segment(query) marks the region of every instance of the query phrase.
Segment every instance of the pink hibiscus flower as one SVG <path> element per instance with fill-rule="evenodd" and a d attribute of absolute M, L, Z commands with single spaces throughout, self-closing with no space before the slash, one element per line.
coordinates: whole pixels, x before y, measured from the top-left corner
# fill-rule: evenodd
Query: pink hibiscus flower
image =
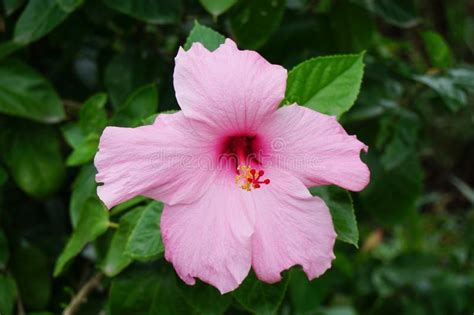
<path fill-rule="evenodd" d="M 281 271 L 300 264 L 310 280 L 319 276 L 331 266 L 336 235 L 328 208 L 320 198 L 311 195 L 307 187 L 334 184 L 353 191 L 362 190 L 369 182 L 369 170 L 360 158 L 360 151 L 368 148 L 354 136 L 348 135 L 334 117 L 325 115 L 295 104 L 277 109 L 285 94 L 287 71 L 280 66 L 270 64 L 256 52 L 239 50 L 232 40 L 228 39 L 212 53 L 197 42 L 188 51 L 179 50 L 174 73 L 174 84 L 181 111 L 173 114 L 160 114 L 153 125 L 131 128 L 108 127 L 103 132 L 95 162 L 98 172 L 96 180 L 103 183 L 97 190 L 100 198 L 109 208 L 137 195 L 142 195 L 162 201 L 165 205 L 161 219 L 161 228 L 166 260 L 172 263 L 180 278 L 188 284 L 195 284 L 195 277 L 214 286 L 224 293 L 236 289 L 252 268 L 260 280 L 273 284 L 281 279 Z"/>

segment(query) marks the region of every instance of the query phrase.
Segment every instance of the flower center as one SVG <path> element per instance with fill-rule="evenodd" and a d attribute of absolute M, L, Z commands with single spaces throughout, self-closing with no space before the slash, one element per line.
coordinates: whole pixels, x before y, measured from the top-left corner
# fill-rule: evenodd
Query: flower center
<path fill-rule="evenodd" d="M 261 163 L 260 163 L 256 148 L 257 144 L 256 137 L 240 136 L 238 137 L 232 137 L 225 141 L 224 148 L 224 154 L 230 156 L 236 173 L 235 178 L 235 183 L 242 189 L 248 191 L 260 188 L 264 185 L 270 184 L 270 179 L 263 179 L 264 172 L 261 168 Z"/>
<path fill-rule="evenodd" d="M 240 165 L 237 167 L 238 173 L 235 177 L 235 183 L 240 186 L 244 190 L 250 191 L 253 189 L 257 189 L 261 187 L 261 184 L 269 185 L 270 181 L 269 179 L 259 180 L 264 174 L 264 170 L 259 170 L 257 174 L 256 169 L 246 165 Z"/>

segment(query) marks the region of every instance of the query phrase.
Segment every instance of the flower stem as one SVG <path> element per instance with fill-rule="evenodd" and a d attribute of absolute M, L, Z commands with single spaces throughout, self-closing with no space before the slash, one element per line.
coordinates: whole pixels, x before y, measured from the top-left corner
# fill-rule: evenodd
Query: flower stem
<path fill-rule="evenodd" d="M 118 228 L 119 226 L 119 224 L 115 222 L 109 221 L 109 224 L 108 224 L 110 228 Z"/>
<path fill-rule="evenodd" d="M 62 314 L 65 315 L 73 315 L 79 309 L 80 305 L 86 301 L 88 296 L 100 283 L 103 276 L 102 272 L 98 272 L 89 279 L 79 291 L 71 300 L 69 304 L 65 309 Z"/>

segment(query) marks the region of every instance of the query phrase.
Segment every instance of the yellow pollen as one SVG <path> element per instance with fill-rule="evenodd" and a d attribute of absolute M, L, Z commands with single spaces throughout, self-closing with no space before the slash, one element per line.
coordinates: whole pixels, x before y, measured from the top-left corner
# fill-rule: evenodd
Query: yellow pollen
<path fill-rule="evenodd" d="M 252 189 L 256 189 L 260 188 L 263 183 L 267 185 L 270 183 L 270 179 L 260 180 L 260 178 L 264 173 L 262 170 L 258 171 L 249 166 L 245 165 L 239 165 L 237 168 L 238 173 L 235 177 L 235 181 L 238 186 L 242 189 L 247 191 L 251 191 Z"/>

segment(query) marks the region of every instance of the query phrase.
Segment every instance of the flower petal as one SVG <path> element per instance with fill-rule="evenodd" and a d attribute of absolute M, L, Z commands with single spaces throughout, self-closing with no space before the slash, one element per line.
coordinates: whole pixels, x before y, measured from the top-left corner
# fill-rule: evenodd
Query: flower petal
<path fill-rule="evenodd" d="M 98 172 L 96 180 L 104 184 L 97 188 L 98 195 L 108 208 L 127 200 L 137 195 L 142 195 L 171 204 L 178 202 L 191 202 L 200 197 L 212 180 L 213 174 L 208 172 L 205 165 L 213 163 L 211 143 L 208 139 L 203 138 L 204 132 L 195 132 L 196 126 L 188 121 L 181 112 L 168 115 L 160 115 L 153 125 L 134 128 L 106 127 L 100 139 L 99 149 L 94 162 Z"/>
<path fill-rule="evenodd" d="M 180 278 L 188 284 L 193 285 L 196 277 L 218 288 L 222 294 L 236 289 L 249 272 L 251 264 L 251 237 L 253 230 L 253 211 L 249 211 L 252 205 L 248 192 L 238 189 L 234 182 L 225 177 L 214 182 L 200 200 L 192 204 L 165 205 L 161 220 L 161 229 L 165 250 L 165 258 L 172 263 Z"/>
<path fill-rule="evenodd" d="M 238 49 L 232 40 L 228 39 L 213 52 L 209 52 L 206 48 L 199 43 L 194 43 L 192 47 L 187 51 L 180 49 L 176 58 L 176 65 L 174 73 L 174 85 L 178 102 L 181 108 L 186 116 L 206 123 L 211 127 L 217 128 L 224 132 L 238 133 L 243 132 L 252 132 L 260 124 L 264 117 L 276 109 L 279 103 L 283 100 L 286 86 L 287 71 L 283 67 L 270 64 L 256 52 Z"/>
<path fill-rule="evenodd" d="M 291 105 L 279 109 L 261 126 L 265 145 L 264 151 L 270 158 L 268 162 L 274 166 L 289 171 L 301 180 L 307 187 L 323 185 L 334 184 L 353 191 L 360 191 L 367 185 L 370 179 L 370 172 L 366 164 L 360 160 L 360 150 L 367 151 L 367 146 L 361 142 L 354 136 L 348 135 L 333 115 L 329 116 L 298 105 Z"/>
<path fill-rule="evenodd" d="M 311 196 L 307 188 L 296 178 L 284 171 L 273 169 L 266 169 L 266 176 L 271 179 L 270 184 L 252 192 L 256 206 L 255 213 L 255 230 L 252 240 L 252 265 L 259 279 L 269 283 L 274 283 L 281 279 L 280 273 L 294 265 L 301 265 L 309 278 L 313 279 L 324 273 L 331 265 L 331 261 L 335 258 L 333 251 L 336 235 L 329 210 L 325 203 L 320 198 Z"/>

